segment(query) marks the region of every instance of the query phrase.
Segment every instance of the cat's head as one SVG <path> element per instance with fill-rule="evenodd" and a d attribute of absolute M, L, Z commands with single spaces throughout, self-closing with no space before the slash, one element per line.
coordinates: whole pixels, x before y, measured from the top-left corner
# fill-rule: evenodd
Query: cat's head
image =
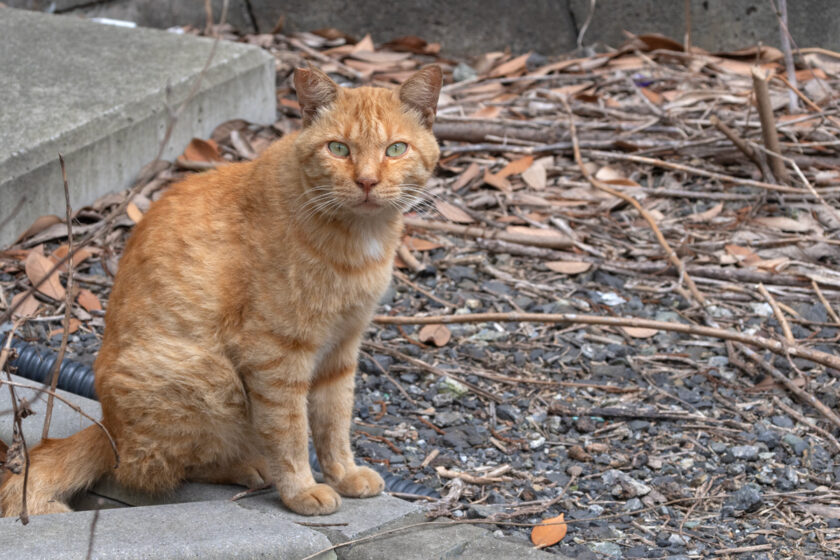
<path fill-rule="evenodd" d="M 440 67 L 432 65 L 423 68 L 411 76 L 396 90 L 372 87 L 346 88 L 340 87 L 324 73 L 314 68 L 295 70 L 294 80 L 303 119 L 303 129 L 295 141 L 296 151 L 307 185 L 305 211 L 325 215 L 378 215 L 404 211 L 417 201 L 439 158 L 439 148 L 432 132 L 432 127 L 442 80 Z"/>

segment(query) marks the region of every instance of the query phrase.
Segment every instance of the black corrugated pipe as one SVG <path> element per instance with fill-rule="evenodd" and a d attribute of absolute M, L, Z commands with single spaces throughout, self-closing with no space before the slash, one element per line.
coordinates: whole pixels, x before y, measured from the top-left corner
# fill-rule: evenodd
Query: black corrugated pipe
<path fill-rule="evenodd" d="M 9 362 L 10 366 L 16 368 L 15 373 L 22 377 L 42 383 L 49 378 L 57 358 L 56 354 L 48 351 L 41 353 L 34 347 L 19 339 L 13 339 L 12 347 L 17 353 L 16 359 Z M 94 372 L 90 366 L 64 359 L 60 368 L 58 383 L 58 388 L 90 399 L 97 399 L 94 389 Z M 437 491 L 426 486 L 398 476 L 377 465 L 371 466 L 382 475 L 387 491 L 426 496 L 436 498 L 441 497 Z M 313 470 L 320 472 L 320 466 L 314 450 L 310 450 L 309 460 Z"/>

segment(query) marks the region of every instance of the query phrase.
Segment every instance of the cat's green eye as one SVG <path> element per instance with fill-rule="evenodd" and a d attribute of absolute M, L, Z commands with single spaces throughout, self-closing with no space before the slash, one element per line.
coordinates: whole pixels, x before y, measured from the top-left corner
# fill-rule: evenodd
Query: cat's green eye
<path fill-rule="evenodd" d="M 349 154 L 349 147 L 345 144 L 340 142 L 332 141 L 328 143 L 328 148 L 331 153 L 339 157 L 347 157 Z"/>
<path fill-rule="evenodd" d="M 386 155 L 390 157 L 397 157 L 402 155 L 406 152 L 407 148 L 407 144 L 403 142 L 396 142 L 388 147 L 386 150 Z"/>

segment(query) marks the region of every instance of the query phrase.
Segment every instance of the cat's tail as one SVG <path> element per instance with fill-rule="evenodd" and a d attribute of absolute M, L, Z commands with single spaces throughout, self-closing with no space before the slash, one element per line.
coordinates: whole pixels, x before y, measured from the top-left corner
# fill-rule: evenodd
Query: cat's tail
<path fill-rule="evenodd" d="M 100 427 L 93 425 L 65 439 L 47 439 L 30 451 L 30 463 L 26 493 L 27 510 L 30 515 L 67 512 L 71 511 L 64 501 L 80 491 L 89 487 L 114 467 L 115 457 L 108 438 Z M 4 517 L 20 516 L 22 510 L 24 473 L 14 474 L 8 471 L 0 486 L 0 506 Z"/>

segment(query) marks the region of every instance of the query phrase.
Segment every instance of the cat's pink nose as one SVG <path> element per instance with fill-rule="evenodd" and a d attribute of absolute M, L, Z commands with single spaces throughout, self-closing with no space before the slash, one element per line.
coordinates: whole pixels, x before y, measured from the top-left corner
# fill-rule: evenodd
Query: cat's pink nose
<path fill-rule="evenodd" d="M 367 195 L 370 191 L 370 190 L 378 184 L 378 179 L 370 177 L 360 177 L 355 180 L 357 184 Z"/>

